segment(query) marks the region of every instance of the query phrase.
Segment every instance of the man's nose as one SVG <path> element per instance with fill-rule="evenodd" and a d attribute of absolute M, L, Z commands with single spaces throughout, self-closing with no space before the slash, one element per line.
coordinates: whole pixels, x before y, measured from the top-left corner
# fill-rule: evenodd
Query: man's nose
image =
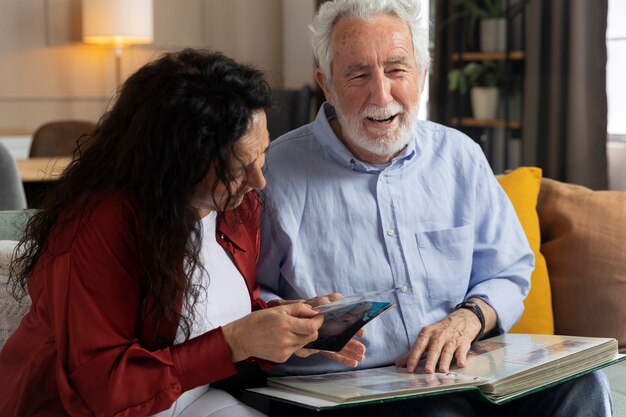
<path fill-rule="evenodd" d="M 391 82 L 389 78 L 385 76 L 384 72 L 382 71 L 379 73 L 377 73 L 372 77 L 370 85 L 370 102 L 375 105 L 382 106 L 386 105 L 393 101 L 393 98 L 391 94 Z"/>

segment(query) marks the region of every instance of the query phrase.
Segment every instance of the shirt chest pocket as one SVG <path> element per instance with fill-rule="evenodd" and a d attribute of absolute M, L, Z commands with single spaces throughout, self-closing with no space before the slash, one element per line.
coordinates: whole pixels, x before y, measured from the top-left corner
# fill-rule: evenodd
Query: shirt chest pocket
<path fill-rule="evenodd" d="M 467 293 L 471 271 L 473 247 L 473 225 L 467 225 L 450 229 L 423 232 L 415 234 L 421 262 L 425 271 L 426 285 L 429 297 L 440 300 L 450 301 L 457 303 L 461 301 Z"/>

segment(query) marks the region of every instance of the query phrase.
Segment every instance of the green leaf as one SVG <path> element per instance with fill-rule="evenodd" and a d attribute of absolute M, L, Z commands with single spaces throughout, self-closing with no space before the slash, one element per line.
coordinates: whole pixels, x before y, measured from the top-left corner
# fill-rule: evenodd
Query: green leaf
<path fill-rule="evenodd" d="M 452 70 L 448 73 L 448 87 L 449 91 L 457 91 L 465 95 L 469 89 L 474 86 L 493 87 L 500 87 L 502 83 L 504 75 L 503 66 L 502 62 L 484 61 L 473 61 L 467 63 L 462 69 L 456 68 Z"/>
<path fill-rule="evenodd" d="M 455 70 L 451 70 L 448 74 L 448 90 L 452 92 L 457 91 L 459 87 L 459 80 L 461 76 L 461 71 L 457 69 L 453 69 Z"/>

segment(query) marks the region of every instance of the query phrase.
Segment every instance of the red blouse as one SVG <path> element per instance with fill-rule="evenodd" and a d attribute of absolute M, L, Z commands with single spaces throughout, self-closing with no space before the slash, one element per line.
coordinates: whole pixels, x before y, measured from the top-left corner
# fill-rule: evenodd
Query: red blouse
<path fill-rule="evenodd" d="M 151 349 L 150 323 L 140 321 L 140 280 L 142 265 L 134 236 L 137 225 L 137 210 L 128 201 L 118 197 L 108 197 L 98 204 L 92 213 L 72 221 L 52 234 L 28 282 L 32 306 L 16 331 L 6 343 L 0 355 L 0 416 L 146 416 L 167 409 L 184 391 L 228 377 L 236 373 L 222 330 L 218 328 L 183 343 L 158 350 Z M 253 310 L 266 307 L 258 297 L 259 288 L 255 278 L 259 246 L 258 199 L 249 197 L 239 209 L 241 221 L 233 220 L 231 211 L 217 221 L 217 240 L 230 255 L 246 281 Z M 177 331 L 172 328 L 172 341 Z"/>

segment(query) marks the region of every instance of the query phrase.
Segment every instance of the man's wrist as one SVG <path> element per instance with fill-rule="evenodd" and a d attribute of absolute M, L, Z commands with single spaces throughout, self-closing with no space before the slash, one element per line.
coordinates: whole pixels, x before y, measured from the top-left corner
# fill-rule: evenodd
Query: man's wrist
<path fill-rule="evenodd" d="M 480 329 L 477 335 L 472 341 L 473 343 L 480 339 L 483 335 L 485 330 L 485 318 L 482 310 L 478 303 L 472 300 L 468 300 L 460 303 L 455 307 L 455 311 L 461 309 L 465 309 L 469 310 L 475 314 L 478 319 L 480 323 Z"/>

